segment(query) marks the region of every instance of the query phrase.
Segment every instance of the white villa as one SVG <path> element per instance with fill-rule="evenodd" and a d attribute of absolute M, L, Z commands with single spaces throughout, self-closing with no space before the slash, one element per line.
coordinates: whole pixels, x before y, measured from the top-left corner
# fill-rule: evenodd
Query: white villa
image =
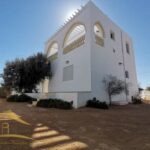
<path fill-rule="evenodd" d="M 98 100 L 109 102 L 107 92 L 106 94 L 103 79 L 108 75 L 115 76 L 129 84 L 129 93 L 123 93 L 117 96 L 113 97 L 112 102 L 118 104 L 126 104 L 130 102 L 132 97 L 138 93 L 138 88 L 134 55 L 134 50 L 131 37 L 126 33 L 105 15 L 94 3 L 90 1 L 80 10 L 77 11 L 75 15 L 66 22 L 64 26 L 59 30 L 46 42 L 45 49 L 45 53 L 50 61 L 51 59 L 52 75 L 52 79 L 46 79 L 42 82 L 40 90 L 43 95 L 48 98 L 60 98 L 67 101 L 73 101 L 73 106 L 77 108 L 85 105 L 87 100 L 91 99 L 95 96 Z"/>

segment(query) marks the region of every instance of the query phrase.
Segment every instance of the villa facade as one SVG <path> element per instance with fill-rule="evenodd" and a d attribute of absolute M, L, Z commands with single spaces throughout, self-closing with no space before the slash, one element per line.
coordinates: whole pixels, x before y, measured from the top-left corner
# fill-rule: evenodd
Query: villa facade
<path fill-rule="evenodd" d="M 89 2 L 80 10 L 57 32 L 46 42 L 45 49 L 45 53 L 47 57 L 51 62 L 52 74 L 52 79 L 45 79 L 42 83 L 40 87 L 40 92 L 48 98 L 59 98 L 63 99 L 67 101 L 73 101 L 73 106 L 77 108 L 85 105 L 87 100 L 95 97 L 99 100 L 109 102 L 107 92 L 106 94 L 103 79 L 108 75 L 115 76 L 129 84 L 129 93 L 123 93 L 117 96 L 114 96 L 112 100 L 115 103 L 122 104 L 126 104 L 131 101 L 131 97 L 138 93 L 138 88 L 134 55 L 134 50 L 132 41 L 131 37 L 120 28 L 103 13 L 93 2 Z"/>

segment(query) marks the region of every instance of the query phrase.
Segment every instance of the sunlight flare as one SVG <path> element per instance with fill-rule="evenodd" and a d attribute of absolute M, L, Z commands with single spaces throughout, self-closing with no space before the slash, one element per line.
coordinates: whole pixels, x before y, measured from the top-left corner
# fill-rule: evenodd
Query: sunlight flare
<path fill-rule="evenodd" d="M 59 133 L 57 131 L 53 130 L 49 131 L 47 131 L 33 134 L 32 138 L 38 138 L 50 136 L 58 135 Z"/>
<path fill-rule="evenodd" d="M 44 127 L 38 127 L 34 129 L 35 132 L 39 131 L 48 130 L 50 128 L 46 126 L 42 126 Z"/>
<path fill-rule="evenodd" d="M 70 142 L 63 144 L 58 145 L 56 146 L 46 148 L 49 150 L 78 150 L 76 149 L 80 150 L 84 148 L 88 148 L 88 145 L 84 143 L 77 141 L 73 142 Z"/>
<path fill-rule="evenodd" d="M 47 145 L 52 144 L 63 141 L 70 140 L 70 137 L 65 135 L 60 135 L 62 136 L 58 136 L 50 138 L 46 138 L 41 140 L 37 140 L 32 143 L 31 146 L 33 148 L 37 148 L 42 146 L 46 146 Z"/>

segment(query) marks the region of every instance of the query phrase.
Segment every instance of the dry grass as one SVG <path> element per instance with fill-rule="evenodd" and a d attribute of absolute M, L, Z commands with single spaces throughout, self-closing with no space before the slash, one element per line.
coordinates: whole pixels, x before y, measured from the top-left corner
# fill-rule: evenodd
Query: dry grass
<path fill-rule="evenodd" d="M 10 109 L 18 115 L 27 122 L 31 124 L 30 126 L 23 125 L 18 123 L 14 121 L 9 121 L 10 127 L 10 132 L 12 133 L 24 135 L 33 138 L 33 140 L 26 140 L 9 138 L 5 139 L 0 138 L 0 150 L 28 150 L 32 149 L 37 150 L 85 150 L 137 150 L 150 150 L 150 105 L 146 104 L 138 105 L 116 106 L 111 107 L 109 110 L 100 110 L 96 109 L 84 108 L 76 110 L 67 110 L 47 109 L 32 107 L 25 103 L 8 103 L 4 100 L 0 100 L 0 112 L 2 112 Z M 1 121 L 0 126 L 1 128 Z"/>

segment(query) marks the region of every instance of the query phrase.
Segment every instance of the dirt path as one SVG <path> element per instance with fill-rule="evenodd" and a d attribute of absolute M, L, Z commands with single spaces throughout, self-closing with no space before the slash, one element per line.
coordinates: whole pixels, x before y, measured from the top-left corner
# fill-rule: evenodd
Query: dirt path
<path fill-rule="evenodd" d="M 0 150 L 28 150 L 32 149 L 37 150 L 86 150 L 150 150 L 150 105 L 143 104 L 141 105 L 115 106 L 112 107 L 108 110 L 103 110 L 84 108 L 76 110 L 67 110 L 47 109 L 32 107 L 26 103 L 8 103 L 4 100 L 0 100 L 0 114 L 4 111 L 10 110 L 21 117 L 25 121 L 31 125 L 26 125 L 18 122 L 17 120 L 5 121 L 0 120 L 0 135 L 3 122 L 4 123 L 9 123 L 10 135 L 14 134 L 17 135 L 25 135 L 23 136 L 33 139 L 27 139 L 15 137 L 4 138 L 0 138 Z M 7 134 L 7 129 L 5 131 Z"/>

